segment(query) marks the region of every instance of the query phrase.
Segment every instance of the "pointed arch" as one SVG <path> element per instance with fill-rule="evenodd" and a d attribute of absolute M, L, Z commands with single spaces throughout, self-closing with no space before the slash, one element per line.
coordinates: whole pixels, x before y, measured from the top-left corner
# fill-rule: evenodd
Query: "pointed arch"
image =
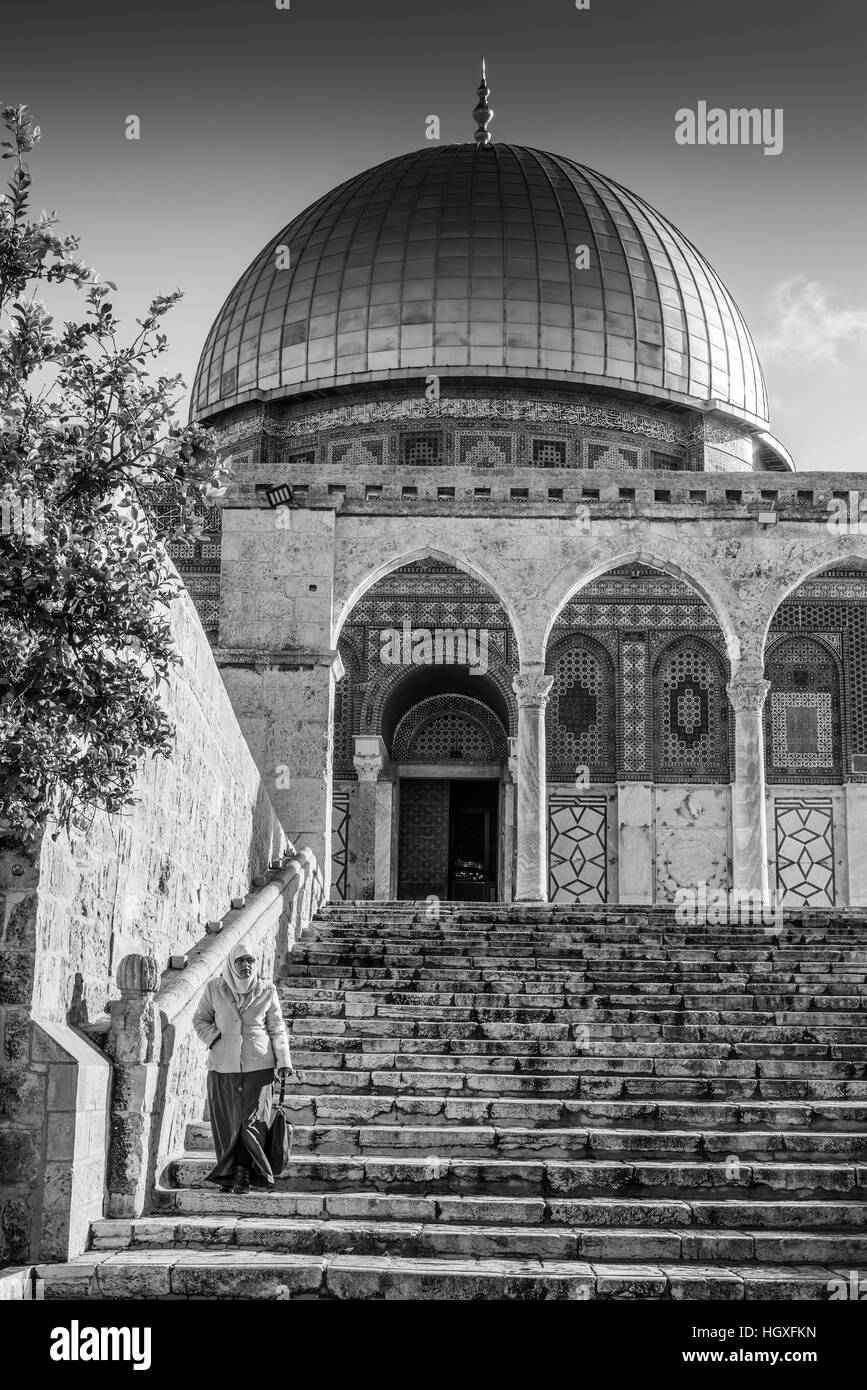
<path fill-rule="evenodd" d="M 713 616 L 722 635 L 729 660 L 734 661 L 740 658 L 740 643 L 732 615 L 738 610 L 737 595 L 717 569 L 713 571 L 713 582 L 701 575 L 698 562 L 688 567 L 682 563 L 684 548 L 655 537 L 653 546 L 643 542 L 613 554 L 597 557 L 584 572 L 563 585 L 563 572 L 550 584 L 546 600 L 548 617 L 543 639 L 545 651 L 557 624 L 568 604 L 580 596 L 583 591 L 604 578 L 607 574 L 630 565 L 644 566 L 679 581 L 696 594 Z"/>
<path fill-rule="evenodd" d="M 335 593 L 334 611 L 331 640 L 335 648 L 341 633 L 358 602 L 376 583 L 412 563 L 430 560 L 447 564 L 469 575 L 486 588 L 506 612 L 520 659 L 521 653 L 520 625 L 512 602 L 491 574 L 474 561 L 451 550 L 426 545 L 411 546 L 383 560 L 365 573 L 363 578 L 354 582 L 349 592 L 343 597 Z"/>

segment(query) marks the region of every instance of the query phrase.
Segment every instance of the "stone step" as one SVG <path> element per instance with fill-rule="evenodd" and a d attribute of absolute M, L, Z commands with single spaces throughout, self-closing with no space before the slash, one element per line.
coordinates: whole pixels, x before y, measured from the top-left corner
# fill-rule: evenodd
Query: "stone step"
<path fill-rule="evenodd" d="M 727 963 L 750 975 L 756 966 L 768 965 L 777 971 L 825 973 L 832 964 L 840 964 L 862 976 L 867 962 L 867 952 L 827 948 L 818 953 L 812 948 L 779 950 L 770 948 L 739 952 L 725 947 L 658 951 L 642 946 L 617 951 L 561 948 L 519 948 L 493 943 L 485 949 L 473 949 L 470 942 L 450 948 L 424 949 L 421 943 L 384 948 L 373 943 L 343 948 L 331 944 L 309 943 L 297 946 L 297 966 L 307 963 L 319 966 L 338 964 L 372 967 L 439 968 L 453 970 L 463 961 L 471 968 L 490 968 L 502 971 L 567 970 L 573 973 L 582 966 L 589 967 L 591 973 L 628 973 L 633 967 L 638 971 L 660 969 L 676 956 L 682 968 L 701 974 L 702 964 L 717 970 Z"/>
<path fill-rule="evenodd" d="M 856 1200 L 867 1200 L 867 1167 L 852 1162 L 814 1161 L 777 1162 L 772 1160 L 738 1163 L 680 1158 L 625 1161 L 594 1159 L 458 1157 L 449 1155 L 364 1155 L 358 1156 L 306 1155 L 294 1153 L 283 1176 L 277 1182 L 278 1188 L 352 1187 L 379 1190 L 492 1191 L 503 1190 L 560 1195 L 589 1195 L 606 1191 L 635 1192 L 651 1189 L 662 1195 L 718 1189 L 748 1189 L 758 1195 L 767 1192 L 846 1193 Z M 171 1186 L 200 1187 L 214 1160 L 187 1153 L 171 1161 L 166 1172 Z"/>
<path fill-rule="evenodd" d="M 352 1254 L 320 1255 L 284 1254 L 238 1249 L 217 1252 L 206 1250 L 93 1252 L 61 1266 L 39 1265 L 36 1273 L 44 1282 L 44 1297 L 49 1300 L 162 1298 L 267 1299 L 439 1299 L 443 1300 L 590 1299 L 827 1299 L 836 1282 L 848 1280 L 848 1270 L 820 1264 L 789 1265 L 616 1264 L 528 1259 L 417 1258 Z"/>
<path fill-rule="evenodd" d="M 510 1157 L 592 1157 L 596 1155 L 625 1155 L 630 1159 L 668 1155 L 704 1156 L 714 1161 L 734 1155 L 746 1161 L 802 1161 L 813 1157 L 823 1161 L 867 1163 L 867 1132 L 846 1134 L 815 1131 L 774 1131 L 623 1128 L 589 1128 L 579 1125 L 554 1128 L 513 1127 L 479 1124 L 417 1125 L 405 1122 L 394 1125 L 294 1124 L 293 1152 L 299 1157 L 305 1154 L 398 1156 L 410 1150 L 446 1157 L 470 1152 L 473 1156 Z M 212 1143 L 209 1125 L 188 1126 L 188 1147 L 195 1152 L 210 1152 Z"/>
<path fill-rule="evenodd" d="M 796 1104 L 783 1101 L 760 1101 L 735 1105 L 724 1101 L 656 1101 L 460 1098 L 444 1094 L 413 1093 L 408 1085 L 396 1092 L 367 1094 L 360 1090 L 346 1094 L 330 1094 L 301 1085 L 286 1093 L 285 1108 L 294 1124 L 315 1126 L 328 1123 L 437 1125 L 442 1123 L 515 1124 L 546 1129 L 567 1125 L 600 1128 L 605 1121 L 616 1127 L 702 1129 L 720 1131 L 736 1126 L 761 1132 L 808 1131 L 850 1134 L 867 1133 L 867 1103 L 855 1102 Z M 187 1126 L 188 1150 L 200 1148 L 203 1135 L 210 1146 L 210 1126 L 201 1122 Z"/>
<path fill-rule="evenodd" d="M 304 946 L 330 944 L 336 947 L 361 941 L 365 946 L 392 947 L 431 947 L 474 944 L 513 945 L 517 947 L 545 947 L 623 949 L 639 944 L 659 949 L 676 948 L 703 949 L 736 945 L 744 949 L 766 949 L 769 943 L 780 949 L 810 949 L 826 945 L 840 951 L 863 951 L 867 946 L 867 930 L 859 929 L 805 931 L 784 926 L 780 931 L 772 920 L 765 926 L 747 927 L 698 927 L 694 930 L 619 930 L 616 937 L 608 931 L 596 931 L 588 927 L 488 927 L 420 924 L 391 927 L 378 925 L 361 932 L 353 927 L 315 927 L 304 936 Z"/>
<path fill-rule="evenodd" d="M 478 1068 L 486 1059 L 473 1057 L 465 1070 L 417 1070 L 418 1056 L 404 1058 L 399 1067 L 379 1067 L 382 1058 L 370 1059 L 368 1069 L 341 1065 L 344 1059 L 321 1054 L 295 1054 L 299 1083 L 339 1093 L 364 1089 L 379 1093 L 392 1093 L 407 1089 L 413 1092 L 462 1093 L 474 1098 L 480 1095 L 512 1096 L 581 1097 L 585 1099 L 706 1100 L 729 1098 L 741 1100 L 808 1101 L 848 1101 L 867 1100 L 867 1081 L 750 1077 L 660 1078 L 652 1075 L 570 1074 L 555 1070 L 545 1074 L 536 1069 L 545 1063 L 528 1057 L 523 1071 L 491 1073 Z"/>
<path fill-rule="evenodd" d="M 456 1022 L 539 1023 L 576 1023 L 592 1025 L 695 1027 L 708 1030 L 724 1025 L 727 1033 L 741 1029 L 757 1036 L 764 1036 L 766 1031 L 789 1027 L 832 1030 L 836 1040 L 847 1040 L 846 1034 L 852 1033 L 856 1042 L 867 1035 L 867 1010 L 861 1013 L 840 1010 L 835 1014 L 806 1018 L 803 1012 L 697 1008 L 688 1008 L 675 999 L 665 1005 L 639 1008 L 601 1004 L 591 1000 L 574 1004 L 562 999 L 558 1004 L 532 1005 L 466 1005 L 432 1004 L 426 1001 L 390 1002 L 367 999 L 329 1000 L 299 997 L 282 998 L 285 1015 L 294 1021 L 305 1019 L 373 1019 Z M 841 1029 L 844 1037 L 836 1038 Z"/>
<path fill-rule="evenodd" d="M 807 1071 L 835 1061 L 863 1068 L 867 1048 L 856 1041 L 817 1036 L 820 1030 L 791 1030 L 795 1037 L 775 1035 L 758 1039 L 741 1036 L 704 1038 L 676 1029 L 649 1030 L 608 1027 L 592 1032 L 591 1025 L 474 1025 L 425 1023 L 361 1021 L 348 1025 L 336 1020 L 297 1020 L 286 1025 L 291 1042 L 303 1050 L 385 1051 L 397 1047 L 407 1052 L 436 1049 L 507 1054 L 519 1052 L 531 1055 L 543 1050 L 548 1056 L 709 1058 L 776 1059 L 803 1059 Z M 811 1041 L 798 1041 L 807 1033 Z"/>
<path fill-rule="evenodd" d="M 780 1076 L 851 1079 L 867 1078 L 867 1063 L 846 1054 L 840 1045 L 828 1045 L 804 1057 L 786 1048 L 781 1056 L 751 1056 L 757 1049 L 756 1045 L 644 1044 L 614 1040 L 588 1041 L 577 1039 L 450 1038 L 435 1035 L 415 1037 L 292 1034 L 298 1064 L 326 1065 L 324 1057 L 331 1059 L 327 1065 L 365 1069 L 395 1066 L 444 1070 L 489 1068 L 499 1062 L 501 1071 L 524 1070 L 674 1076 Z"/>
<path fill-rule="evenodd" d="M 668 1229 L 659 1226 L 610 1228 L 564 1224 L 461 1224 L 452 1222 L 375 1219 L 347 1219 L 164 1216 L 130 1220 L 98 1220 L 92 1227 L 92 1247 L 94 1251 L 204 1249 L 218 1252 L 235 1249 L 308 1254 L 385 1254 L 413 1258 L 452 1256 L 477 1259 L 530 1258 L 545 1260 L 635 1261 L 641 1263 L 654 1260 L 718 1263 L 729 1261 L 781 1264 L 819 1263 L 860 1265 L 867 1257 L 867 1228 L 850 1232 Z"/>
<path fill-rule="evenodd" d="M 296 974 L 295 985 L 306 990 L 318 986 L 348 988 L 365 991 L 390 990 L 401 992 L 414 990 L 452 992 L 468 991 L 475 987 L 492 994 L 530 995 L 555 990 L 572 994 L 602 994 L 606 992 L 623 992 L 641 995 L 651 1006 L 657 997 L 684 997 L 684 992 L 699 991 L 711 997 L 736 989 L 750 988 L 758 998 L 771 990 L 790 989 L 797 1009 L 802 999 L 848 997 L 867 998 L 867 986 L 821 976 L 793 985 L 788 976 L 781 980 L 735 981 L 721 977 L 696 981 L 626 980 L 588 980 L 570 973 L 558 977 L 492 973 L 481 980 L 481 972 L 468 972 L 464 979 L 418 970 L 410 972 L 356 970 L 352 977 L 339 972 L 340 967 L 332 974 L 316 972 Z"/>
<path fill-rule="evenodd" d="M 851 960 L 862 965 L 867 955 L 867 931 L 811 934 L 762 928 L 750 934 L 704 929 L 694 932 L 626 932 L 597 934 L 586 930 L 517 932 L 464 929 L 431 932 L 415 926 L 401 933 L 379 931 L 374 925 L 358 931 L 315 930 L 307 932 L 296 948 L 304 955 L 326 952 L 348 954 L 419 954 L 470 955 L 481 953 L 526 957 L 534 955 L 567 955 L 576 960 L 637 962 L 643 958 L 653 963 L 667 957 L 697 961 L 709 959 L 752 961 L 778 958 Z"/>
<path fill-rule="evenodd" d="M 297 1070 L 286 1102 L 294 1127 L 293 1157 L 273 1194 L 226 1195 L 203 1181 L 213 1162 L 209 1125 L 189 1125 L 186 1152 L 171 1161 L 154 1195 L 155 1215 L 136 1221 L 94 1223 L 91 1265 L 65 1266 L 47 1279 L 46 1297 L 72 1297 L 74 1287 L 108 1298 L 113 1288 L 156 1289 L 161 1297 L 444 1298 L 823 1298 L 867 1258 L 867 925 L 864 913 L 788 912 L 781 933 L 756 923 L 687 926 L 668 909 L 442 903 L 435 922 L 424 903 L 329 905 L 294 951 L 280 989 Z"/>
<path fill-rule="evenodd" d="M 520 938 L 500 936 L 483 937 L 459 932 L 452 936 L 430 937 L 415 935 L 400 939 L 371 936 L 361 942 L 351 938 L 305 936 L 297 948 L 297 963 L 334 958 L 368 964 L 383 956 L 396 965 L 406 965 L 408 958 L 424 957 L 431 963 L 441 960 L 453 968 L 460 959 L 489 958 L 493 961 L 517 961 L 530 969 L 537 960 L 547 969 L 555 960 L 577 967 L 628 972 L 637 966 L 658 967 L 669 960 L 678 961 L 683 968 L 697 969 L 704 964 L 730 964 L 748 973 L 753 965 L 786 963 L 797 968 L 834 961 L 855 970 L 862 969 L 867 961 L 867 943 L 838 940 L 793 941 L 769 935 L 733 947 L 730 938 L 703 936 L 699 941 L 677 940 L 651 941 L 637 938 L 632 942 L 590 941 L 585 937 Z"/>
<path fill-rule="evenodd" d="M 736 974 L 715 960 L 678 968 L 674 961 L 636 962 L 631 969 L 602 964 L 570 962 L 553 965 L 532 961 L 506 963 L 466 957 L 466 974 L 458 974 L 455 963 L 443 963 L 420 957 L 366 961 L 348 957 L 296 962 L 287 983 L 302 983 L 312 978 L 327 981 L 336 977 L 374 981 L 387 980 L 397 982 L 426 980 L 451 983 L 458 989 L 489 982 L 510 983 L 512 989 L 544 990 L 565 985 L 574 992 L 627 992 L 646 986 L 672 986 L 681 992 L 706 986 L 766 991 L 785 987 L 803 993 L 831 983 L 863 992 L 867 980 L 867 968 L 840 967 L 835 971 L 830 963 L 813 963 L 794 966 L 779 962 L 758 963 Z"/>
<path fill-rule="evenodd" d="M 585 1010 L 608 1009 L 665 1012 L 672 1010 L 724 1011 L 729 1015 L 742 1012 L 750 1019 L 757 1013 L 796 1013 L 802 1021 L 804 1012 L 821 1011 L 851 1013 L 855 1022 L 865 1022 L 857 1014 L 867 1011 L 867 994 L 827 995 L 812 993 L 765 994 L 725 993 L 710 987 L 691 993 L 678 992 L 670 985 L 628 993 L 577 993 L 563 989 L 559 992 L 513 991 L 504 986 L 476 992 L 457 992 L 451 987 L 434 989 L 431 982 L 424 986 L 419 982 L 398 989 L 386 981 L 376 987 L 357 980 L 330 985 L 308 983 L 292 986 L 280 985 L 280 999 L 290 1013 L 299 1003 L 309 1009 L 319 1004 L 345 1007 L 396 1005 L 416 1007 L 525 1010 L 530 1011 L 566 1008 Z"/>
<path fill-rule="evenodd" d="M 856 1047 L 858 1057 L 867 1053 L 867 1029 L 824 1025 L 813 1020 L 785 1025 L 728 1026 L 709 1022 L 694 1023 L 673 1021 L 640 1022 L 620 1019 L 607 1013 L 552 1012 L 546 1021 L 512 1022 L 497 1017 L 452 1019 L 417 1013 L 390 1018 L 389 1011 L 377 1011 L 372 1018 L 362 1012 L 336 1017 L 292 1011 L 286 1023 L 290 1033 L 300 1037 L 318 1034 L 348 1037 L 416 1037 L 544 1039 L 566 1041 L 572 1038 L 645 1042 L 669 1041 L 752 1044 L 815 1045 L 832 1044 Z"/>
<path fill-rule="evenodd" d="M 577 1225 L 603 1229 L 637 1226 L 696 1231 L 730 1230 L 867 1232 L 867 1202 L 815 1195 L 805 1199 L 713 1196 L 666 1198 L 645 1195 L 585 1197 L 456 1193 L 443 1194 L 361 1190 L 278 1190 L 270 1194 L 224 1195 L 213 1189 L 157 1187 L 154 1203 L 160 1213 L 222 1217 L 346 1219 L 367 1219 L 511 1226 L 549 1224 Z"/>

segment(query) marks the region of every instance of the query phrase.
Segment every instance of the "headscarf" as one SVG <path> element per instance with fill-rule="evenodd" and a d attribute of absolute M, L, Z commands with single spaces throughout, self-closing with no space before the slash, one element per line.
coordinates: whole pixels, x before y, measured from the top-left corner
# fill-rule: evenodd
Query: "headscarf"
<path fill-rule="evenodd" d="M 259 970 L 255 967 L 247 980 L 236 971 L 235 966 L 239 956 L 248 956 L 253 954 L 243 942 L 236 945 L 231 951 L 222 972 L 222 978 L 232 994 L 239 1009 L 243 1007 L 249 1000 L 252 992 L 259 981 Z"/>

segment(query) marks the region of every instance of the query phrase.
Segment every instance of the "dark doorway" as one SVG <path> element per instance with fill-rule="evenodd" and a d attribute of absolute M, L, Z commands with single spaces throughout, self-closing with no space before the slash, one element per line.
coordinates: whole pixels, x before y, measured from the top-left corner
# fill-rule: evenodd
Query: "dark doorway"
<path fill-rule="evenodd" d="M 449 835 L 449 782 L 444 779 L 406 779 L 400 780 L 398 840 L 398 880 L 397 895 L 399 899 L 420 900 L 432 896 L 448 898 Z"/>
<path fill-rule="evenodd" d="M 497 893 L 497 869 L 498 783 L 492 780 L 452 780 L 449 784 L 449 826 L 448 897 L 454 900 L 495 901 Z"/>
<path fill-rule="evenodd" d="M 442 898 L 481 901 L 497 901 L 497 863 L 499 783 L 495 780 L 404 779 L 400 783 L 398 842 L 398 899 L 421 900 L 432 894 Z"/>

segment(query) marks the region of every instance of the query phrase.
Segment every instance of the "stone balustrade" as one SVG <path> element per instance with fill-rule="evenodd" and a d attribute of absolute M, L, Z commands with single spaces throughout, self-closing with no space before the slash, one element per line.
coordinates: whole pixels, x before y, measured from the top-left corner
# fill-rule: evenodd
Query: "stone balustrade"
<path fill-rule="evenodd" d="M 181 970 L 169 969 L 161 974 L 156 958 L 132 953 L 122 960 L 117 975 L 121 998 L 111 1003 L 106 1050 L 114 1065 L 107 1181 L 107 1215 L 136 1216 L 146 1211 L 152 1189 L 167 1159 L 181 1146 L 188 1122 L 202 1117 L 208 1056 L 192 1029 L 192 1017 L 204 985 L 221 971 L 232 948 L 243 939 L 262 960 L 264 971 L 279 974 L 295 943 L 315 913 L 324 894 L 323 879 L 311 850 L 303 849 L 265 877 L 266 882 L 222 918 L 220 931 L 211 931 L 186 952 L 186 966 Z"/>

